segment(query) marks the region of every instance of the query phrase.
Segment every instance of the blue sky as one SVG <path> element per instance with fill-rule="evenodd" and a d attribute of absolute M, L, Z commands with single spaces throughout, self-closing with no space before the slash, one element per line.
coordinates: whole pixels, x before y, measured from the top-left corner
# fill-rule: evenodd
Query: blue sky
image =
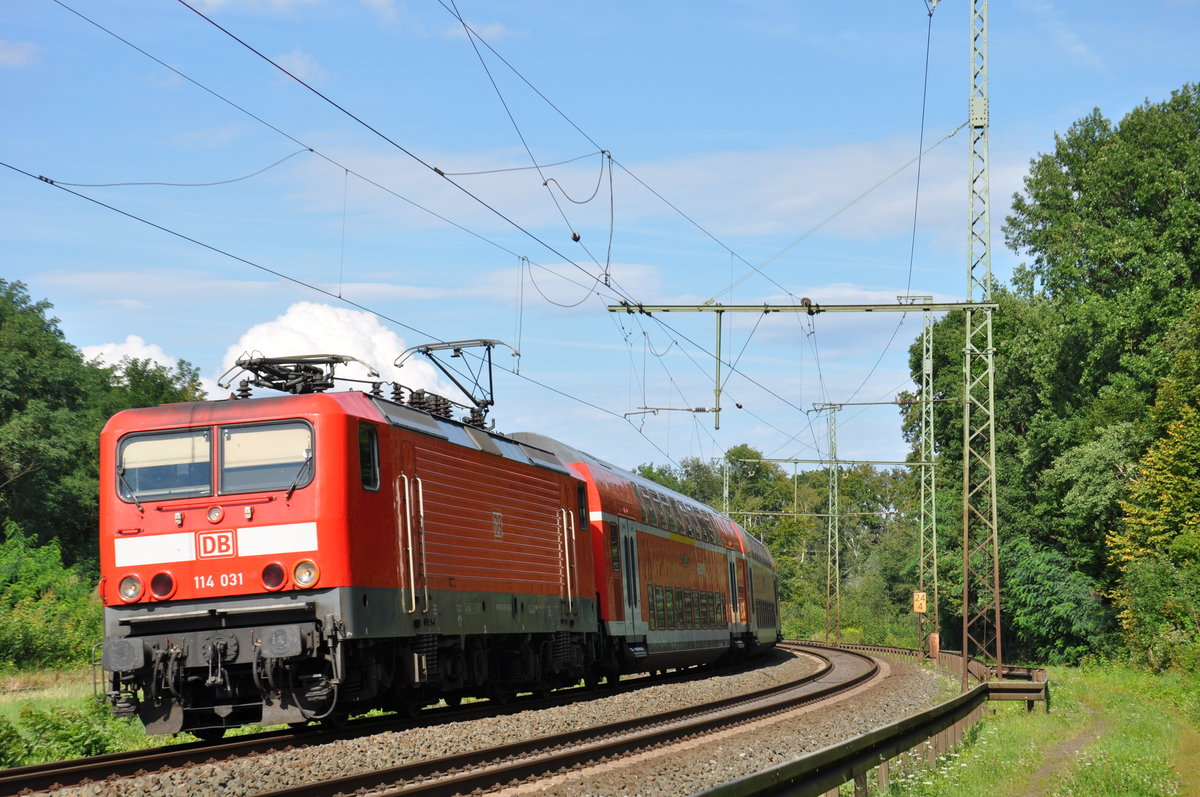
<path fill-rule="evenodd" d="M 494 418 L 500 431 L 540 431 L 624 466 L 714 455 L 745 441 L 773 458 L 824 456 L 825 422 L 807 411 L 818 401 L 884 401 L 909 388 L 906 349 L 921 331 L 920 315 L 735 316 L 727 321 L 721 429 L 707 413 L 635 414 L 639 407 L 712 407 L 714 316 L 616 317 L 604 309 L 624 297 L 648 304 L 737 303 L 889 303 L 904 292 L 960 302 L 965 296 L 968 156 L 965 131 L 968 88 L 968 3 L 942 0 L 930 20 L 924 0 L 843 4 L 800 2 L 595 3 L 458 1 L 457 10 L 478 35 L 473 45 L 447 1 L 208 0 L 195 8 L 343 108 L 332 106 L 183 5 L 171 2 L 12 0 L 0 6 L 0 88 L 7 111 L 0 129 L 0 161 L 123 211 L 124 215 L 10 169 L 0 169 L 0 276 L 51 302 L 67 338 L 90 355 L 190 360 L 213 383 L 241 351 L 351 353 L 384 368 L 406 347 L 436 340 L 496 338 L 520 349 L 519 374 L 497 370 Z M 1005 279 L 1020 256 L 1005 250 L 1000 225 L 1030 159 L 1094 106 L 1114 119 L 1199 77 L 1200 1 L 1127 3 L 1015 0 L 990 7 L 992 269 Z M 894 406 L 847 408 L 839 418 L 839 452 L 843 458 L 899 459 L 905 451 Z M 447 387 L 427 365 L 408 364 L 395 376 L 407 384 Z M 927 30 L 931 33 L 920 192 L 917 175 Z M 84 20 L 72 8 L 177 72 Z M 518 361 L 498 350 L 496 363 L 515 370 Z"/>

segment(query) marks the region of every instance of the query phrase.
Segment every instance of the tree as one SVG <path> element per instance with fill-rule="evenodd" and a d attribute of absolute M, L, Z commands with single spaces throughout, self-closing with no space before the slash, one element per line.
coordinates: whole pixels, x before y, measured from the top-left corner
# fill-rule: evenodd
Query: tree
<path fill-rule="evenodd" d="M 1028 258 L 1015 272 L 1011 288 L 996 286 L 997 309 L 993 327 L 996 355 L 996 466 L 1002 557 L 1002 605 L 1008 655 L 1071 660 L 1114 628 L 1115 611 L 1104 595 L 1133 577 L 1110 566 L 1105 540 L 1116 526 L 1128 532 L 1122 508 L 1144 455 L 1197 397 L 1200 272 L 1200 87 L 1191 83 L 1160 103 L 1145 102 L 1115 124 L 1095 109 L 1055 139 L 1053 150 L 1035 157 L 1003 228 L 1008 245 Z M 961 476 L 961 370 L 962 318 L 952 314 L 934 326 L 935 390 L 946 401 L 935 408 L 939 445 L 939 484 L 958 484 Z M 916 417 L 911 407 L 904 417 L 906 435 L 915 440 Z M 913 379 L 920 378 L 920 346 L 912 346 Z M 1167 561 L 1184 577 L 1184 562 Z"/>
<path fill-rule="evenodd" d="M 1200 667 L 1200 409 L 1190 405 L 1180 408 L 1178 419 L 1169 424 L 1166 435 L 1155 442 L 1140 462 L 1140 474 L 1130 487 L 1128 499 L 1120 502 L 1125 513 L 1119 525 L 1108 537 L 1109 555 L 1122 574 L 1114 596 L 1121 611 L 1119 617 L 1130 649 L 1157 669 L 1177 664 L 1190 668 Z"/>
<path fill-rule="evenodd" d="M 22 283 L 0 280 L 0 518 L 12 519 L 43 543 L 57 540 L 67 561 L 94 563 L 97 522 L 98 435 L 107 418 L 120 409 L 203 398 L 196 368 L 184 361 L 172 370 L 147 360 L 125 359 L 115 367 L 84 361 L 80 351 L 66 341 L 55 319 L 49 316 L 50 303 L 32 301 Z"/>

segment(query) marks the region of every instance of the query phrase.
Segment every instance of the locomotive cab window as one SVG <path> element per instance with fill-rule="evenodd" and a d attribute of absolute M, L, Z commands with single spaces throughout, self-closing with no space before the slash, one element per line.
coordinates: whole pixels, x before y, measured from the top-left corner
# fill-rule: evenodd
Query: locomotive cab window
<path fill-rule="evenodd" d="M 117 459 L 117 484 L 120 497 L 126 502 L 205 496 L 212 494 L 211 452 L 209 429 L 197 429 L 181 432 L 130 435 L 120 442 Z"/>
<path fill-rule="evenodd" d="M 363 488 L 372 491 L 378 490 L 380 485 L 380 476 L 378 442 L 378 436 L 375 427 L 366 423 L 360 423 L 358 437 L 360 478 Z"/>
<path fill-rule="evenodd" d="M 281 490 L 291 491 L 307 486 L 313 480 L 313 435 L 311 427 L 303 421 L 221 427 L 221 450 L 219 487 L 221 494 Z"/>

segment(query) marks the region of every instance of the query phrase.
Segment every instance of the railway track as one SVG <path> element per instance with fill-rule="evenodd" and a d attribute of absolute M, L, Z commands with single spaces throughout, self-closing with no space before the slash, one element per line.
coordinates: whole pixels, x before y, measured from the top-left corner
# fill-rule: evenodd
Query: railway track
<path fill-rule="evenodd" d="M 701 705 L 450 756 L 435 758 L 371 772 L 261 792 L 274 797 L 362 792 L 413 795 L 454 794 L 493 789 L 510 783 L 633 754 L 786 711 L 848 689 L 870 679 L 878 669 L 874 661 L 860 653 L 785 644 L 781 648 L 806 654 L 824 662 L 816 672 L 788 683 Z M 428 710 L 415 720 L 383 718 L 361 721 L 341 730 L 278 731 L 211 743 L 196 743 L 0 772 L 0 794 L 19 794 L 104 781 L 106 794 L 125 791 L 118 778 L 157 772 L 185 772 L 189 767 L 233 761 L 258 754 L 283 751 L 421 726 L 464 721 L 575 702 L 579 695 L 569 690 L 545 700 L 524 700 L 502 708 L 484 702 L 473 708 Z M 600 693 L 606 695 L 664 683 L 663 679 L 635 679 Z M 714 675 L 713 671 L 685 671 L 678 680 L 696 680 Z"/>
<path fill-rule="evenodd" d="M 848 690 L 873 678 L 879 667 L 867 654 L 840 650 L 820 650 L 799 645 L 783 645 L 787 649 L 818 657 L 826 662 L 819 671 L 797 681 L 739 697 L 622 722 L 377 771 L 268 792 L 261 797 L 315 797 L 322 795 L 359 793 L 432 797 L 486 791 L 634 754 L 784 712 Z"/>
<path fill-rule="evenodd" d="M 200 764 L 235 760 L 245 757 L 383 733 L 478 719 L 554 707 L 577 702 L 584 690 L 580 688 L 556 692 L 543 699 L 530 695 L 503 706 L 487 701 L 455 708 L 435 707 L 426 709 L 416 718 L 389 716 L 359 719 L 340 729 L 321 726 L 273 731 L 212 742 L 195 742 L 153 749 L 103 755 L 77 760 L 14 768 L 0 771 L 0 795 L 10 795 L 55 789 L 155 772 L 181 769 Z M 739 671 L 731 670 L 692 669 L 656 676 L 632 678 L 589 692 L 589 696 L 610 696 L 668 683 L 682 683 Z M 812 677 L 822 677 L 830 669 L 827 665 Z"/>

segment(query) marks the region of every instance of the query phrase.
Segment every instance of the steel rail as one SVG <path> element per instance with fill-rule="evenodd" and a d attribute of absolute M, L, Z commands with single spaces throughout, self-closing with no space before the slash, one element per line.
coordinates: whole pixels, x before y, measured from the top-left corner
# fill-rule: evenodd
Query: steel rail
<path fill-rule="evenodd" d="M 692 797 L 760 797 L 784 794 L 797 797 L 815 797 L 837 789 L 842 784 L 854 780 L 857 794 L 860 786 L 865 788 L 867 772 L 878 768 L 878 789 L 886 794 L 889 761 L 933 739 L 932 750 L 926 750 L 925 759 L 955 747 L 962 739 L 966 728 L 981 717 L 983 704 L 991 700 L 1024 700 L 1031 711 L 1034 701 L 1042 701 L 1049 712 L 1050 694 L 1046 670 L 1039 668 L 1004 666 L 1000 674 L 1020 680 L 986 681 L 944 703 L 891 724 L 774 767 L 746 776 L 698 793 Z M 843 646 L 882 654 L 919 658 L 921 651 L 866 645 Z M 942 651 L 938 657 L 956 660 L 956 667 L 946 668 L 962 673 L 962 653 Z"/>
<path fill-rule="evenodd" d="M 75 760 L 23 766 L 0 770 L 0 797 L 75 785 L 87 780 L 100 780 L 186 766 L 210 760 L 231 760 L 243 756 L 280 750 L 289 746 L 312 745 L 336 740 L 356 738 L 381 732 L 463 721 L 576 702 L 585 694 L 584 687 L 557 690 L 545 698 L 526 697 L 503 706 L 491 700 L 462 707 L 428 707 L 415 718 L 396 715 L 358 719 L 341 728 L 317 726 L 269 731 L 211 742 L 199 741 L 88 757 Z M 662 676 L 639 677 L 586 692 L 589 697 L 603 697 L 666 683 L 691 681 L 731 670 L 689 669 Z"/>
<path fill-rule="evenodd" d="M 827 665 L 818 673 L 788 684 L 713 703 L 516 743 L 268 792 L 259 797 L 313 797 L 366 790 L 381 795 L 419 795 L 429 797 L 486 791 L 514 781 L 545 776 L 569 768 L 641 751 L 790 710 L 844 692 L 875 677 L 879 670 L 876 660 L 855 651 L 820 650 L 791 644 L 788 648 L 824 659 Z M 839 677 L 833 658 L 841 659 Z"/>

